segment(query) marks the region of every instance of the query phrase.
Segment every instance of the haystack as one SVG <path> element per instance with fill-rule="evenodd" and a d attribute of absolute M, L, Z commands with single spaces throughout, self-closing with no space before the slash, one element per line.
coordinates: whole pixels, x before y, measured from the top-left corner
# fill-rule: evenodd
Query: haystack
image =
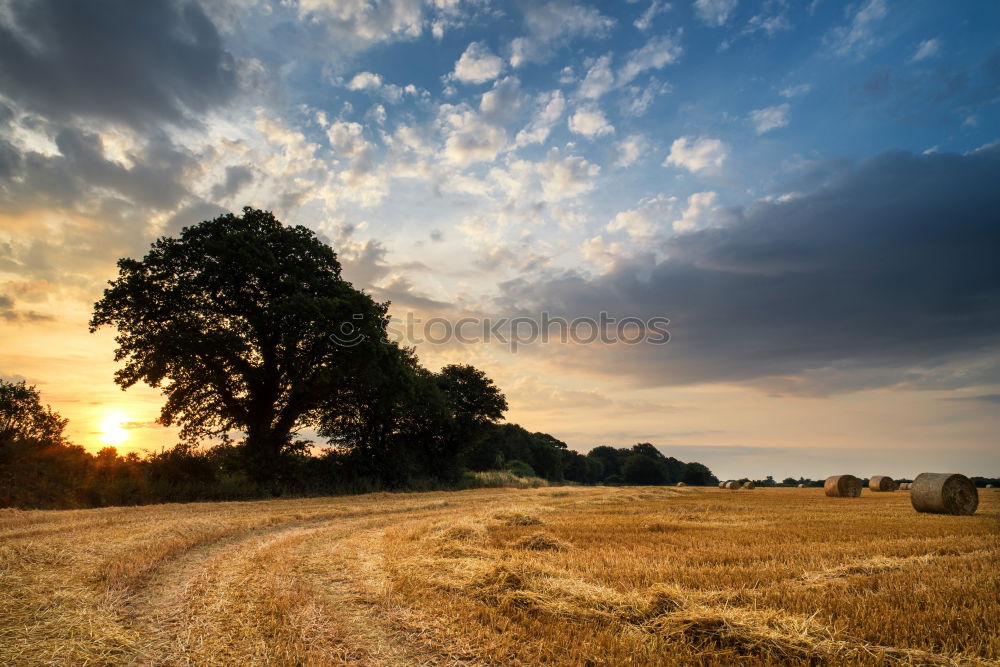
<path fill-rule="evenodd" d="M 675 485 L 678 487 L 684 487 L 687 485 L 683 482 L 679 482 Z"/>
<path fill-rule="evenodd" d="M 824 484 L 824 489 L 827 496 L 832 497 L 858 497 L 861 495 L 862 485 L 860 480 L 852 475 L 838 475 L 827 478 Z"/>
<path fill-rule="evenodd" d="M 890 477 L 882 475 L 875 475 L 870 478 L 869 485 L 870 490 L 878 492 L 888 492 L 897 490 L 897 485 L 894 480 Z"/>
<path fill-rule="evenodd" d="M 740 488 L 740 486 L 739 482 L 735 481 L 727 481 L 724 488 L 730 490 L 735 490 L 739 488 Z"/>
<path fill-rule="evenodd" d="M 917 512 L 959 515 L 970 515 L 975 513 L 979 501 L 977 489 L 970 479 L 964 475 L 953 473 L 922 473 L 911 483 L 911 503 Z"/>
<path fill-rule="evenodd" d="M 727 481 L 720 481 L 718 486 L 719 486 L 720 489 L 724 489 L 726 484 L 729 482 Z"/>
<path fill-rule="evenodd" d="M 803 483 L 799 483 L 797 486 L 797 488 L 806 488 L 806 485 Z"/>
<path fill-rule="evenodd" d="M 751 490 L 755 488 L 754 482 L 750 481 L 746 481 L 742 486 L 743 489 Z"/>
<path fill-rule="evenodd" d="M 899 484 L 899 490 L 909 490 L 910 488 L 910 483 L 905 483 L 905 482 Z"/>

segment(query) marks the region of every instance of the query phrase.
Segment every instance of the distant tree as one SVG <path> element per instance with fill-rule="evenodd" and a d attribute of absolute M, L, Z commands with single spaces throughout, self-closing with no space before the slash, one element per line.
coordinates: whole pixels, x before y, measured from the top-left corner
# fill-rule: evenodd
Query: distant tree
<path fill-rule="evenodd" d="M 587 456 L 599 462 L 602 467 L 602 479 L 606 479 L 614 475 L 620 475 L 623 458 L 620 454 L 619 450 L 611 446 L 603 445 L 591 449 Z"/>
<path fill-rule="evenodd" d="M 449 419 L 444 438 L 447 450 L 441 453 L 447 458 L 441 462 L 449 466 L 448 476 L 457 475 L 461 455 L 474 447 L 489 434 L 491 427 L 502 418 L 508 406 L 504 395 L 485 372 L 470 365 L 449 365 L 433 376 L 436 384 L 446 401 Z"/>
<path fill-rule="evenodd" d="M 689 485 L 704 486 L 717 484 L 719 480 L 713 475 L 708 467 L 698 462 L 691 462 L 684 465 L 684 471 L 681 481 Z"/>
<path fill-rule="evenodd" d="M 118 261 L 119 274 L 95 305 L 90 331 L 109 325 L 117 329 L 115 359 L 124 363 L 114 379 L 124 389 L 141 381 L 162 389 L 167 399 L 160 416 L 161 423 L 180 425 L 183 440 L 242 431 L 250 469 L 259 480 L 272 480 L 279 471 L 281 454 L 293 447 L 292 433 L 317 422 L 317 408 L 347 388 L 372 361 L 374 350 L 386 342 L 387 304 L 379 304 L 344 280 L 334 251 L 303 226 L 286 227 L 269 212 L 246 207 L 242 216 L 228 214 L 183 229 L 178 238 L 160 237 L 141 261 L 128 258 Z"/>
<path fill-rule="evenodd" d="M 415 405 L 422 371 L 412 350 L 389 341 L 374 350 L 372 363 L 359 370 L 350 383 L 329 397 L 320 410 L 319 433 L 335 445 L 350 450 L 353 462 L 362 466 L 367 474 L 377 477 L 392 487 L 404 484 L 412 473 L 412 462 L 404 449 L 413 443 L 403 442 L 399 435 L 407 428 L 407 422 L 419 407 Z M 444 419 L 443 413 L 437 419 Z"/>
<path fill-rule="evenodd" d="M 635 453 L 626 458 L 622 467 L 622 477 L 626 483 L 638 485 L 649 485 L 662 484 L 668 481 L 661 463 L 649 455 L 641 453 Z"/>
<path fill-rule="evenodd" d="M 800 482 L 794 478 L 789 477 L 782 480 L 782 486 L 795 486 Z"/>
<path fill-rule="evenodd" d="M 55 444 L 64 442 L 63 430 L 68 422 L 48 407 L 42 405 L 40 395 L 34 386 L 27 385 L 24 381 L 13 383 L 0 379 L 0 441 L 29 440 L 39 443 Z"/>

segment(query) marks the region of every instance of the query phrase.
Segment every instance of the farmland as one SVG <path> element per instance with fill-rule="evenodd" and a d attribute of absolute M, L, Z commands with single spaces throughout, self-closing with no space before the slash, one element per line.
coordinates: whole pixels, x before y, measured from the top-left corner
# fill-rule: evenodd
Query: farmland
<path fill-rule="evenodd" d="M 500 489 L 62 511 L 0 510 L 0 664 L 388 664 L 730 664 L 735 660 L 779 664 L 885 664 L 996 664 L 1000 659 L 1000 492 L 980 489 L 980 510 L 971 518 L 916 514 L 906 492 L 864 493 L 860 499 L 826 498 L 821 489 L 758 489 L 750 491 L 654 487 L 551 487 L 532 489 Z"/>

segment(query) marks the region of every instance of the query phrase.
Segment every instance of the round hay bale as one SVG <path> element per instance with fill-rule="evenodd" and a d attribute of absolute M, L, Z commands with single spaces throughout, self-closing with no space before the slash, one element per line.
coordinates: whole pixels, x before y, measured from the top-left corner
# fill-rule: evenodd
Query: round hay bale
<path fill-rule="evenodd" d="M 797 488 L 806 488 L 806 485 L 803 483 L 799 483 L 797 486 Z"/>
<path fill-rule="evenodd" d="M 683 482 L 679 482 L 675 485 L 678 487 L 684 487 L 687 485 Z"/>
<path fill-rule="evenodd" d="M 724 488 L 728 490 L 735 490 L 739 488 L 739 482 L 735 481 L 728 481 L 725 486 Z"/>
<path fill-rule="evenodd" d="M 727 481 L 720 481 L 718 486 L 719 486 L 720 489 L 724 489 L 726 484 L 727 484 Z"/>
<path fill-rule="evenodd" d="M 898 486 L 900 490 L 909 490 L 910 488 L 910 483 L 902 483 Z"/>
<path fill-rule="evenodd" d="M 985 488 L 992 488 L 995 486 L 992 484 L 987 484 L 986 483 Z"/>
<path fill-rule="evenodd" d="M 861 495 L 862 485 L 860 480 L 852 475 L 838 475 L 829 477 L 824 484 L 825 494 L 830 497 L 858 497 Z"/>
<path fill-rule="evenodd" d="M 875 475 L 870 478 L 869 485 L 870 490 L 878 492 L 886 492 L 895 491 L 897 488 L 895 481 L 890 477 L 882 475 Z"/>
<path fill-rule="evenodd" d="M 917 512 L 959 515 L 971 515 L 975 513 L 979 501 L 977 489 L 970 479 L 964 475 L 952 473 L 920 473 L 911 484 L 911 503 Z"/>
<path fill-rule="evenodd" d="M 750 481 L 746 481 L 742 486 L 743 489 L 751 490 L 755 488 L 754 482 Z"/>

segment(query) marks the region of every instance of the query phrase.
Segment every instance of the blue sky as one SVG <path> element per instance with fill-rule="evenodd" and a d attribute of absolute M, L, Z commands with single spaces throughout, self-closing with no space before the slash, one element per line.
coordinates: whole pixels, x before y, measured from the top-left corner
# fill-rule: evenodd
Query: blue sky
<path fill-rule="evenodd" d="M 121 256 L 140 256 L 155 237 L 247 204 L 272 210 L 285 222 L 310 226 L 336 248 L 349 281 L 392 303 L 393 314 L 435 317 L 538 315 L 669 317 L 673 341 L 665 347 L 537 346 L 515 353 L 490 345 L 417 346 L 428 367 L 461 360 L 483 366 L 509 394 L 512 421 L 552 433 L 577 448 L 648 441 L 706 463 L 722 476 L 822 474 L 838 461 L 859 475 L 903 458 L 897 477 L 940 466 L 997 472 L 1000 378 L 1000 279 L 995 263 L 1000 172 L 1000 5 L 994 2 L 813 1 L 463 2 L 459 0 L 312 0 L 256 2 L 12 0 L 0 12 L 0 312 L 0 374 L 36 382 L 55 407 L 71 417 L 76 439 L 91 446 L 110 409 L 132 425 L 134 448 L 171 444 L 175 434 L 152 423 L 161 400 L 153 389 L 115 390 L 110 338 L 85 334 L 88 311 Z"/>

